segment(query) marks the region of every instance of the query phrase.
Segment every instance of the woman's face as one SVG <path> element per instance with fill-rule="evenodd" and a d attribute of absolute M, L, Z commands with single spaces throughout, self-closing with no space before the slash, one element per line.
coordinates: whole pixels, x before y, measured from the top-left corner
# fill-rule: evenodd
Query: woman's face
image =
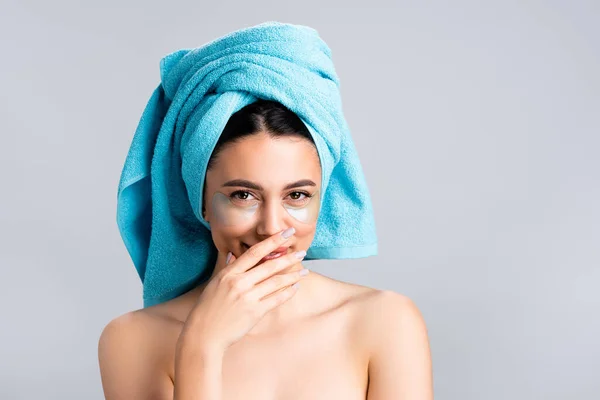
<path fill-rule="evenodd" d="M 296 233 L 288 243 L 288 253 L 308 248 L 314 237 L 319 210 L 321 191 L 321 170 L 317 152 L 313 144 L 307 140 L 296 136 L 273 138 L 262 132 L 225 146 L 211 169 L 206 175 L 203 205 L 205 210 L 204 217 L 211 227 L 212 238 L 219 252 L 225 253 L 231 250 L 237 258 L 251 246 L 286 228 L 294 226 Z"/>

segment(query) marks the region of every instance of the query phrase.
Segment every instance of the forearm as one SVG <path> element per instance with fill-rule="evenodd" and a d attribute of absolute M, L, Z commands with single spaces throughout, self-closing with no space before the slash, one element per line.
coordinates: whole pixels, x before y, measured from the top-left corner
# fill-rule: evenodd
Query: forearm
<path fill-rule="evenodd" d="M 195 343 L 187 338 L 180 338 L 176 350 L 174 372 L 174 400 L 221 400 L 222 396 L 222 374 L 223 352 L 216 349 L 212 349 L 200 343 Z"/>

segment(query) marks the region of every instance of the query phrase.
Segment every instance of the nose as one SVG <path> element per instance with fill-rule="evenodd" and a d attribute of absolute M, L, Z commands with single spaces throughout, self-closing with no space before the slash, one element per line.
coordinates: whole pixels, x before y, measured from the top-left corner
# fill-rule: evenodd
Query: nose
<path fill-rule="evenodd" d="M 280 231 L 290 226 L 291 226 L 287 220 L 286 215 L 288 215 L 283 206 L 276 201 L 265 201 L 262 206 L 257 224 L 257 234 L 264 238 L 271 236 Z"/>

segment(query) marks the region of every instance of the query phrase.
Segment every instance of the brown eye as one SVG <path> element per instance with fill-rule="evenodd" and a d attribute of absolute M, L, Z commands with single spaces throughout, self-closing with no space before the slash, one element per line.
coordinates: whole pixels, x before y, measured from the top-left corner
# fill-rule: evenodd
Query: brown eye
<path fill-rule="evenodd" d="M 290 193 L 291 198 L 296 202 L 302 202 L 307 200 L 311 197 L 309 193 L 297 191 L 295 192 Z M 301 195 L 305 196 L 303 198 L 298 196 L 303 196 Z"/>
<path fill-rule="evenodd" d="M 238 190 L 231 193 L 230 198 L 231 199 L 235 200 L 244 201 L 248 200 L 248 196 L 252 196 L 253 197 L 251 193 L 250 192 Z"/>

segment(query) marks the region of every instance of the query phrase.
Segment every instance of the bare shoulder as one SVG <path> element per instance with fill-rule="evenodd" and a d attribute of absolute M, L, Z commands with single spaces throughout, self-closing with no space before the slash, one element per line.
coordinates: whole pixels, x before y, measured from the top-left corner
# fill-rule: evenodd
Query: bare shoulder
<path fill-rule="evenodd" d="M 405 295 L 389 290 L 381 290 L 369 298 L 364 304 L 362 317 L 366 344 L 368 351 L 368 366 L 369 380 L 368 399 L 383 399 L 394 398 L 401 399 L 416 398 L 429 399 L 433 398 L 432 366 L 427 328 L 422 313 L 412 299 Z"/>
<path fill-rule="evenodd" d="M 98 357 L 103 388 L 106 399 L 137 398 L 167 399 L 172 397 L 173 383 L 165 367 L 169 349 L 165 344 L 164 336 L 173 323 L 154 310 L 141 309 L 126 313 L 115 318 L 106 325 L 100 335 L 98 343 Z"/>
<path fill-rule="evenodd" d="M 344 299 L 344 302 L 353 305 L 353 309 L 362 324 L 369 322 L 377 325 L 377 321 L 384 322 L 382 318 L 388 317 L 395 313 L 410 314 L 414 315 L 420 313 L 415 303 L 407 296 L 391 290 L 379 289 L 357 284 L 339 281 L 328 278 L 335 283 L 339 289 L 338 298 Z"/>
<path fill-rule="evenodd" d="M 379 290 L 371 297 L 369 298 L 369 302 L 366 306 L 370 311 L 369 313 L 373 318 L 378 319 L 392 317 L 404 317 L 404 321 L 408 323 L 415 323 L 415 317 L 420 317 L 420 312 L 414 301 L 409 297 L 403 294 L 390 290 Z"/>
<path fill-rule="evenodd" d="M 361 320 L 365 329 L 365 334 L 373 347 L 384 340 L 387 332 L 394 334 L 417 332 L 419 334 L 426 334 L 425 322 L 420 310 L 414 301 L 409 297 L 403 294 L 390 290 L 376 290 L 365 298 L 361 305 Z"/>
<path fill-rule="evenodd" d="M 352 315 L 353 319 L 358 319 L 361 321 L 355 321 L 360 324 L 365 321 L 360 320 L 363 313 L 367 312 L 367 305 L 381 290 L 363 285 L 339 280 L 322 275 L 318 275 L 324 280 L 325 284 L 322 289 L 323 294 L 319 296 L 319 303 L 323 304 L 327 307 L 334 309 L 344 308 Z"/>
<path fill-rule="evenodd" d="M 331 278 L 327 278 L 330 282 L 331 286 L 326 289 L 329 295 L 336 299 L 333 303 L 336 309 L 344 309 L 346 314 L 349 318 L 349 329 L 353 337 L 355 348 L 367 351 L 372 342 L 377 339 L 372 337 L 378 329 L 376 326 L 378 322 L 374 314 L 381 313 L 382 308 L 390 308 L 384 304 L 393 302 L 388 299 L 395 296 L 387 291 L 363 285 L 347 282 L 339 281 Z"/>

